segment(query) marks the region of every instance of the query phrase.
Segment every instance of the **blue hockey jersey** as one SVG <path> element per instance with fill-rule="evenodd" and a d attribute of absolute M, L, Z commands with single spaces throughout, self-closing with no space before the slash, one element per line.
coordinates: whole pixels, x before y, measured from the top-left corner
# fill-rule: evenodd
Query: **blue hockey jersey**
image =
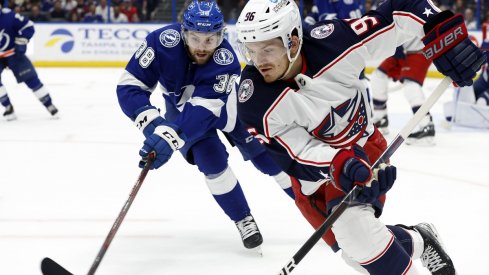
<path fill-rule="evenodd" d="M 313 0 L 313 6 L 311 12 L 308 16 L 313 18 L 317 22 L 327 19 L 348 19 L 359 18 L 365 13 L 364 8 L 364 0 Z"/>
<path fill-rule="evenodd" d="M 136 110 L 142 107 L 151 105 L 150 100 L 151 93 L 156 90 L 158 84 L 162 87 L 166 108 L 165 119 L 177 125 L 189 139 L 197 138 L 213 127 L 228 132 L 234 129 L 237 117 L 236 102 L 236 80 L 240 74 L 241 68 L 237 57 L 230 44 L 225 39 L 205 65 L 196 65 L 190 58 L 181 35 L 181 24 L 172 24 L 150 33 L 130 60 L 117 86 L 117 93 L 120 105 L 124 113 L 133 120 L 137 117 Z"/>
<path fill-rule="evenodd" d="M 302 58 L 302 71 L 292 79 L 266 83 L 258 70 L 253 66 L 247 66 L 243 71 L 238 92 L 238 116 L 248 130 L 263 142 L 275 161 L 285 171 L 299 180 L 304 194 L 313 194 L 321 184 L 327 182 L 331 160 L 339 150 L 355 143 L 363 146 L 374 130 L 365 84 L 358 77 L 369 59 L 381 60 L 393 55 L 397 46 L 416 37 L 420 38 L 424 35 L 423 24 L 440 11 L 428 0 L 391 0 L 386 2 L 377 9 L 356 20 L 324 20 L 310 27 L 304 27 L 303 35 Z"/>
<path fill-rule="evenodd" d="M 34 34 L 34 24 L 28 18 L 16 13 L 11 10 L 7 8 L 3 8 L 0 12 L 0 58 L 6 57 L 10 56 L 14 54 L 15 40 L 18 39 L 23 39 L 27 42 Z"/>

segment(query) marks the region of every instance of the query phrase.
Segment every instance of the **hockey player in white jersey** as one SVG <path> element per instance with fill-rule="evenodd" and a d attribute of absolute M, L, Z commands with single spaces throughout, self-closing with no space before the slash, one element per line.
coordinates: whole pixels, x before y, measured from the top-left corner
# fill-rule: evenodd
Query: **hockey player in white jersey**
<path fill-rule="evenodd" d="M 373 100 L 374 116 L 373 123 L 384 134 L 388 134 L 389 130 L 388 108 L 388 86 L 390 81 L 398 81 L 401 83 L 403 92 L 414 114 L 425 101 L 425 97 L 422 88 L 425 79 L 429 68 L 432 62 L 424 57 L 422 50 L 424 46 L 421 40 L 417 36 L 396 49 L 396 54 L 384 60 L 372 74 L 370 78 L 371 82 L 371 92 Z M 434 145 L 435 127 L 433 121 L 432 116 L 428 113 L 409 136 L 406 140 L 406 144 L 429 145 Z"/>
<path fill-rule="evenodd" d="M 380 132 L 373 126 L 366 88 L 358 78 L 368 59 L 384 59 L 394 54 L 396 47 L 415 37 L 422 38 L 427 47 L 426 54 L 441 72 L 449 76 L 460 86 L 472 85 L 472 78 L 485 60 L 481 51 L 468 39 L 463 18 L 448 11 L 442 12 L 428 0 L 389 0 L 357 20 L 326 20 L 303 29 L 298 8 L 293 1 L 250 0 L 242 11 L 236 26 L 242 54 L 249 63 L 242 72 L 238 94 L 238 116 L 248 129 L 260 139 L 283 170 L 299 180 L 292 185 L 296 190 L 296 203 L 307 220 L 317 229 L 328 214 L 355 185 L 362 185 L 362 193 L 356 200 L 337 220 L 323 238 L 334 251 L 342 250 L 344 260 L 361 272 L 380 275 L 405 274 L 419 274 L 412 261 L 420 258 L 433 275 L 456 274 L 454 264 L 441 244 L 433 226 L 423 223 L 413 226 L 385 226 L 380 219 L 386 195 L 396 179 L 396 167 L 387 164 L 372 172 L 370 166 L 386 148 L 386 141 Z"/>
<path fill-rule="evenodd" d="M 0 12 L 0 75 L 5 68 L 9 68 L 13 73 L 18 83 L 24 82 L 32 91 L 33 93 L 46 108 L 49 113 L 54 116 L 58 113 L 58 109 L 54 105 L 48 90 L 40 80 L 34 67 L 29 59 L 25 54 L 27 49 L 27 44 L 34 34 L 34 24 L 29 19 L 6 8 L 2 8 Z M 14 120 L 16 117 L 13 106 L 8 95 L 6 87 L 0 82 L 0 102 L 5 109 L 3 115 L 6 120 Z"/>
<path fill-rule="evenodd" d="M 155 169 L 165 164 L 176 150 L 180 151 L 190 164 L 195 164 L 205 176 L 205 180 L 214 198 L 223 210 L 236 224 L 246 248 L 255 248 L 263 242 L 262 236 L 252 215 L 241 187 L 227 161 L 228 154 L 224 145 L 218 137 L 217 130 L 222 130 L 238 148 L 245 159 L 250 160 L 262 172 L 273 176 L 287 194 L 294 199 L 290 178 L 275 164 L 262 145 L 243 128 L 236 116 L 236 80 L 239 76 L 241 68 L 236 55 L 231 46 L 224 38 L 224 25 L 223 16 L 215 1 L 193 1 L 184 12 L 182 23 L 168 25 L 149 34 L 129 62 L 117 86 L 117 93 L 120 105 L 123 111 L 143 133 L 146 139 L 140 152 L 141 158 L 146 159 L 153 150 L 157 155 L 151 167 Z M 158 83 L 162 86 L 165 105 L 164 118 L 155 107 L 150 103 L 150 94 L 155 91 Z"/>

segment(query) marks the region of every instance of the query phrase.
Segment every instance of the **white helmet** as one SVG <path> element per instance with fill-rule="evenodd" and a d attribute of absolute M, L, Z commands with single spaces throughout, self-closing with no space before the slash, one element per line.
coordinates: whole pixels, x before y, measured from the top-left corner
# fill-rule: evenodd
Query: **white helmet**
<path fill-rule="evenodd" d="M 297 34 L 300 40 L 299 51 L 302 44 L 302 23 L 299 10 L 294 0 L 250 0 L 243 9 L 236 25 L 239 42 L 243 43 L 264 41 L 280 37 L 282 40 L 287 51 L 287 55 L 290 62 L 292 62 L 297 58 L 298 54 L 293 58 L 291 57 L 290 48 L 292 46 L 291 39 L 293 31 L 297 29 Z M 245 57 L 247 56 L 242 52 Z"/>

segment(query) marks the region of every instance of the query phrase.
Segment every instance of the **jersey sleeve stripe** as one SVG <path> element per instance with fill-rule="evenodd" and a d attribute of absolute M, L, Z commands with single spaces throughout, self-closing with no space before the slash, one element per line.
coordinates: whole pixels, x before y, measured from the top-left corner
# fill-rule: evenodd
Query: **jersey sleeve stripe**
<path fill-rule="evenodd" d="M 393 16 L 402 16 L 409 17 L 418 23 L 422 25 L 426 24 L 425 23 L 425 21 L 414 14 L 413 13 L 397 11 L 395 12 L 393 12 Z"/>
<path fill-rule="evenodd" d="M 326 66 L 313 76 L 313 78 L 317 78 L 323 74 L 333 66 L 346 57 L 354 50 L 362 46 L 379 35 L 384 33 L 395 28 L 395 24 L 393 23 L 386 27 L 374 33 L 370 36 L 359 43 L 355 44 L 348 49 L 330 63 L 326 65 Z"/>
<path fill-rule="evenodd" d="M 119 85 L 126 85 L 137 86 L 144 90 L 151 92 L 153 91 L 153 88 L 150 88 L 144 84 L 144 83 L 139 80 L 133 75 L 126 70 L 125 70 L 121 76 L 119 80 L 118 86 Z"/>
<path fill-rule="evenodd" d="M 287 87 L 275 101 L 271 106 L 266 112 L 263 119 L 264 128 L 264 132 L 266 136 L 267 137 L 271 137 L 270 133 L 268 120 L 270 115 L 279 103 L 285 96 L 290 90 L 292 90 L 293 89 Z"/>
<path fill-rule="evenodd" d="M 286 149 L 288 153 L 293 159 L 302 164 L 312 165 L 315 166 L 330 166 L 331 162 L 330 161 L 326 162 L 321 162 L 310 160 L 306 160 L 301 158 L 295 154 L 285 141 L 278 136 L 273 137 Z"/>

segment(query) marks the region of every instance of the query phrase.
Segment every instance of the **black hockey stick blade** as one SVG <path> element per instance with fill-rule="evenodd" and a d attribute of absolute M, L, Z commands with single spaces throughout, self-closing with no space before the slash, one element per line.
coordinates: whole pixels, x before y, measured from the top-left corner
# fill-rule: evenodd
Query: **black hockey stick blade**
<path fill-rule="evenodd" d="M 41 270 L 43 275 L 74 275 L 68 271 L 60 265 L 53 260 L 47 257 L 42 260 L 41 265 Z"/>

